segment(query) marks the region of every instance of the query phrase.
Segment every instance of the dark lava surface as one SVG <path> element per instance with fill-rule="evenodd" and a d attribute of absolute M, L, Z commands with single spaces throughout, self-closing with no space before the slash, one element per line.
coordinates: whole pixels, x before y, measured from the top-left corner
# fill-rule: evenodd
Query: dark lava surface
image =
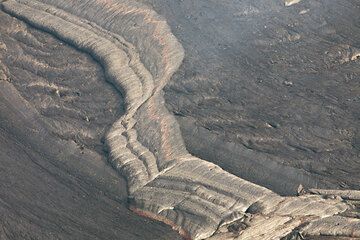
<path fill-rule="evenodd" d="M 219 165 L 231 173 L 271 189 L 281 194 L 294 194 L 300 183 L 305 187 L 360 189 L 360 57 L 360 2 L 356 0 L 305 0 L 286 8 L 281 0 L 244 1 L 190 0 L 163 1 L 159 0 L 143 0 L 167 19 L 174 33 L 184 46 L 186 55 L 183 65 L 165 89 L 167 106 L 177 116 L 188 150 L 195 155 Z"/>
<path fill-rule="evenodd" d="M 360 189 L 360 60 L 356 57 L 360 52 L 360 2 L 356 0 L 305 0 L 286 8 L 281 0 L 168 0 L 137 0 L 147 3 L 166 18 L 173 32 L 184 46 L 186 55 L 182 66 L 165 89 L 167 107 L 177 116 L 188 150 L 196 156 L 215 163 L 233 174 L 269 188 L 281 194 L 294 194 L 300 183 L 306 187 Z M 126 208 L 126 183 L 107 164 L 102 139 L 109 126 L 123 113 L 123 103 L 119 93 L 105 81 L 102 69 L 89 57 L 60 42 L 48 34 L 37 31 L 0 11 L 0 239 L 179 239 L 176 233 L 162 224 L 136 216 Z"/>
<path fill-rule="evenodd" d="M 127 209 L 126 183 L 107 163 L 102 138 L 109 127 L 123 112 L 123 99 L 105 80 L 102 69 L 87 55 L 79 52 L 47 34 L 33 29 L 0 11 L 0 169 L 0 239 L 37 239 L 65 239 L 121 239 L 125 240 L 132 239 L 180 239 L 176 233 L 163 224 L 139 217 Z"/>

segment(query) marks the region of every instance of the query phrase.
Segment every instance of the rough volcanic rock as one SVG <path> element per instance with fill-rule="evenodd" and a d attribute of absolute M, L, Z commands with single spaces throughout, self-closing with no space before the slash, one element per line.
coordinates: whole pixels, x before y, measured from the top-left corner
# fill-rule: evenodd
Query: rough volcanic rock
<path fill-rule="evenodd" d="M 298 186 L 343 189 L 360 189 L 360 153 L 359 149 L 360 115 L 360 97 L 359 81 L 360 77 L 359 40 L 360 2 L 355 0 L 317 1 L 308 0 L 286 7 L 282 1 L 241 1 L 189 0 L 175 1 L 143 0 L 166 18 L 174 33 L 184 47 L 186 55 L 183 64 L 165 88 L 165 100 L 167 108 L 176 115 L 188 150 L 194 155 L 212 162 L 238 176 L 271 189 L 283 195 L 295 194 Z"/>
<path fill-rule="evenodd" d="M 308 190 L 299 188 L 299 197 L 283 197 L 263 186 L 268 186 L 280 193 L 290 193 L 295 184 L 304 183 L 306 187 L 316 185 L 327 186 L 336 183 L 337 179 L 332 182 L 292 166 L 293 161 L 286 162 L 279 156 L 275 159 L 257 158 L 257 154 L 250 154 L 251 163 L 241 160 L 234 170 L 245 175 L 244 179 L 227 172 L 218 166 L 187 153 L 176 118 L 166 109 L 162 90 L 181 65 L 184 55 L 184 49 L 172 33 L 165 20 L 146 5 L 132 1 L 120 0 L 109 0 L 105 1 L 91 0 L 81 2 L 46 0 L 9 0 L 2 4 L 3 10 L 37 28 L 50 33 L 79 50 L 90 54 L 104 70 L 105 78 L 123 95 L 125 103 L 123 115 L 118 117 L 106 134 L 106 142 L 109 149 L 109 161 L 117 172 L 125 177 L 127 181 L 129 206 L 135 213 L 158 220 L 170 225 L 184 237 L 194 239 L 292 239 L 322 235 L 359 238 L 359 192 L 352 190 L 345 191 L 313 189 Z M 49 146 L 60 147 L 60 153 L 52 148 L 38 147 L 38 152 L 53 158 L 60 155 L 59 162 L 48 161 L 80 176 L 92 173 L 89 181 L 98 183 L 101 189 L 109 189 L 107 182 L 113 177 L 118 179 L 115 172 L 107 166 L 107 172 L 100 173 L 100 168 L 105 166 L 93 149 L 100 147 L 86 141 L 86 137 L 81 138 L 87 145 L 79 147 L 79 141 L 70 141 L 62 136 L 63 128 L 70 129 L 70 136 L 84 125 L 78 118 L 64 127 L 57 127 L 53 118 L 42 119 L 38 114 L 39 108 L 48 110 L 49 106 L 23 99 L 11 83 L 5 83 L 9 91 L 2 92 L 13 111 L 39 130 L 30 136 L 25 133 L 30 129 L 17 129 L 27 143 L 32 138 L 46 140 Z M 242 154 L 242 149 L 237 149 L 237 145 L 199 131 L 191 133 L 197 144 L 216 144 L 213 151 L 206 151 L 212 161 L 221 163 L 236 159 L 237 153 Z M 287 29 L 264 25 L 271 30 L 268 36 L 247 46 L 249 50 L 256 51 L 255 47 L 272 47 L 276 50 L 277 44 L 298 42 L 302 36 Z M 300 132 L 286 130 L 277 121 L 267 121 L 264 126 L 273 129 L 282 129 L 288 138 L 284 141 L 276 141 L 280 149 L 284 143 L 295 149 L 310 150 L 316 154 L 325 144 L 314 147 L 300 147 L 290 141 L 295 134 L 301 143 L 312 141 L 300 137 Z M 329 51 L 329 55 L 341 64 L 357 61 L 358 51 L 351 45 L 341 45 L 339 49 Z M 84 133 L 95 131 L 94 142 L 104 133 L 104 125 L 85 128 Z M 265 139 L 261 137 L 254 142 L 242 143 L 251 153 Z M 54 102 L 61 111 L 76 117 L 80 109 L 65 109 L 62 103 Z M 282 11 L 284 5 L 272 1 L 270 14 Z M 199 116 L 213 107 L 222 106 L 212 103 L 202 106 Z M 56 85 L 53 93 L 60 98 L 64 88 Z M 2 79 L 8 79 L 10 69 L 2 68 Z M 281 84 L 289 88 L 295 84 L 287 78 Z M 183 126 L 192 124 L 184 114 L 181 119 Z M 114 183 L 113 194 L 122 189 L 120 183 Z M 47 67 L 43 62 L 35 62 L 36 68 Z M 81 153 L 87 161 L 74 161 Z M 232 92 L 218 80 L 219 88 Z M 268 153 L 273 148 L 270 143 L 267 149 L 259 151 Z M 72 156 L 68 159 L 60 154 L 64 151 Z M 219 114 L 220 118 L 226 121 L 232 118 Z M 183 86 L 192 88 L 193 80 Z M 257 126 L 253 127 L 251 134 L 257 133 Z M 87 116 L 82 120 L 89 123 L 91 119 Z M 50 137 L 55 134 L 59 134 L 61 139 Z M 12 115 L 8 112 L 4 109 L 6 118 Z M 116 113 L 110 111 L 109 116 L 114 117 Z M 6 120 L 4 130 L 10 126 Z M 311 133 L 319 134 L 314 127 Z M 205 53 L 215 53 L 204 48 Z M 227 102 L 236 101 L 236 96 Z M 218 14 L 216 10 L 206 12 Z M 193 130 L 190 126 L 183 131 Z M 267 5 L 259 3 L 266 10 Z M 214 109 L 208 115 L 218 112 Z M 217 132 L 223 132 L 221 125 Z M 206 141 L 198 141 L 205 136 Z M 270 67 L 263 63 L 262 68 Z M 277 71 L 276 67 L 268 72 Z M 291 149 L 282 149 L 287 153 Z M 351 177 L 350 182 L 357 178 Z M 263 88 L 262 95 L 266 93 Z"/>
<path fill-rule="evenodd" d="M 105 133 L 114 121 L 123 114 L 123 101 L 118 92 L 106 82 L 103 70 L 91 57 L 78 51 L 48 34 L 35 29 L 0 10 L 0 68 L 3 72 L 0 82 L 0 239 L 5 240 L 36 239 L 61 239 L 66 240 L 77 239 L 131 239 L 135 240 L 181 239 L 169 227 L 140 217 L 128 210 L 126 183 L 107 163 L 102 141 Z"/>

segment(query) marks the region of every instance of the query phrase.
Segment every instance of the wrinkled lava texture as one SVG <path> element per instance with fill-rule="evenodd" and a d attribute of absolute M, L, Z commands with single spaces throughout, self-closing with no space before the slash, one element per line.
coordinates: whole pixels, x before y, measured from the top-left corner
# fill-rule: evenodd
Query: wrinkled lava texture
<path fill-rule="evenodd" d="M 192 154 L 211 162 L 240 177 L 268 188 L 282 195 L 294 195 L 299 184 L 308 187 L 346 189 L 360 189 L 360 57 L 360 2 L 355 0 L 307 0 L 285 8 L 283 1 L 177 0 L 172 1 L 154 0 L 141 0 L 165 18 L 185 49 L 184 63 L 165 88 L 165 96 L 168 109 L 176 115 L 188 149 Z M 139 217 L 127 209 L 125 181 L 113 171 L 106 161 L 107 153 L 103 146 L 103 137 L 110 126 L 123 112 L 123 101 L 120 94 L 107 82 L 100 66 L 86 54 L 79 52 L 48 34 L 36 30 L 0 11 L 0 227 L 0 239 L 181 239 L 169 226 Z M 24 104 L 16 93 L 34 106 L 22 109 Z"/>
<path fill-rule="evenodd" d="M 193 1 L 189 0 L 177 1 L 165 4 L 161 1 L 149 0 L 157 12 L 166 17 L 175 34 L 185 48 L 186 56 L 183 65 L 165 89 L 167 107 L 177 115 L 188 150 L 195 155 L 217 164 L 226 170 L 240 177 L 271 189 L 283 195 L 294 194 L 299 184 L 309 187 L 360 189 L 360 169 L 360 57 L 360 5 L 359 1 L 304 1 L 289 7 L 284 7 L 282 1 Z"/>
<path fill-rule="evenodd" d="M 123 113 L 123 101 L 120 94 L 106 82 L 103 71 L 99 65 L 85 53 L 79 52 L 48 34 L 34 29 L 0 11 L 0 70 L 10 76 L 0 81 L 0 239 L 145 239 L 181 239 L 169 226 L 140 217 L 127 209 L 127 200 L 126 183 L 122 177 L 117 175 L 107 163 L 103 140 L 104 134 L 115 120 Z M 25 102 L 22 97 L 32 105 L 23 107 Z"/>

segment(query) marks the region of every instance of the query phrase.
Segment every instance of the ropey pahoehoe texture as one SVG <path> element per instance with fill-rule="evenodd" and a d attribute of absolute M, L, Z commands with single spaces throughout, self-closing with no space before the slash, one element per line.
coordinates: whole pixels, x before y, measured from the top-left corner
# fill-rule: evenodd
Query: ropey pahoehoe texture
<path fill-rule="evenodd" d="M 114 123 L 107 136 L 107 142 L 111 154 L 109 160 L 115 169 L 127 178 L 130 208 L 141 215 L 160 220 L 172 226 L 185 237 L 191 239 L 269 239 L 290 238 L 305 235 L 327 235 L 360 238 L 360 220 L 350 213 L 355 209 L 354 204 L 360 200 L 360 193 L 353 191 L 348 192 L 313 190 L 306 194 L 296 197 L 282 197 L 265 188 L 242 179 L 224 171 L 220 167 L 191 155 L 186 151 L 176 119 L 165 108 L 162 89 L 180 65 L 184 56 L 184 50 L 171 31 L 165 20 L 147 6 L 132 1 L 110 0 L 67 1 L 47 0 L 37 1 L 31 0 L 11 0 L 1 3 L 4 11 L 40 29 L 50 33 L 78 49 L 92 55 L 104 69 L 108 81 L 124 94 L 126 105 L 126 113 Z"/>

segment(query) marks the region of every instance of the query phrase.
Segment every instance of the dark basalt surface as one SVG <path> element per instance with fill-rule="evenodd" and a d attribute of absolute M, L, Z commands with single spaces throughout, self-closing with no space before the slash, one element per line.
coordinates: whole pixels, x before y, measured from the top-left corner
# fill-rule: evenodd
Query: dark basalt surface
<path fill-rule="evenodd" d="M 165 88 L 167 107 L 177 116 L 188 150 L 194 155 L 215 163 L 231 173 L 285 195 L 295 193 L 299 184 L 307 187 L 360 189 L 360 147 L 359 143 L 360 125 L 360 61 L 358 57 L 360 46 L 360 4 L 357 0 L 321 1 L 304 1 L 286 8 L 282 1 L 167 1 L 147 0 L 159 14 L 165 16 L 174 33 L 185 48 L 186 55 L 183 65 Z"/>
<path fill-rule="evenodd" d="M 360 49 L 360 3 L 355 0 L 315 1 L 311 0 L 285 7 L 283 1 L 250 1 L 178 0 L 172 1 L 138 0 L 150 5 L 167 20 L 174 34 L 185 48 L 185 58 L 182 66 L 165 88 L 165 96 L 168 109 L 177 116 L 188 151 L 196 156 L 216 164 L 233 174 L 284 195 L 294 195 L 300 183 L 306 188 L 360 189 L 360 82 Z M 179 239 L 178 235 L 162 224 L 139 217 L 127 210 L 125 181 L 106 163 L 107 154 L 103 146 L 103 138 L 110 125 L 124 113 L 123 102 L 118 92 L 104 80 L 103 70 L 87 55 L 77 51 L 49 35 L 34 29 L 0 11 L 0 231 L 0 239 Z M 23 107 L 26 99 L 32 105 Z"/>
<path fill-rule="evenodd" d="M 0 81 L 0 239 L 155 239 L 181 239 L 168 226 L 138 216 L 127 209 L 126 182 L 108 166 L 102 140 L 105 133 L 111 125 L 123 112 L 123 101 L 117 91 L 105 81 L 103 71 L 88 55 L 77 51 L 48 34 L 33 29 L 22 22 L 0 11 L 0 54 L 1 68 L 8 76 Z"/>

